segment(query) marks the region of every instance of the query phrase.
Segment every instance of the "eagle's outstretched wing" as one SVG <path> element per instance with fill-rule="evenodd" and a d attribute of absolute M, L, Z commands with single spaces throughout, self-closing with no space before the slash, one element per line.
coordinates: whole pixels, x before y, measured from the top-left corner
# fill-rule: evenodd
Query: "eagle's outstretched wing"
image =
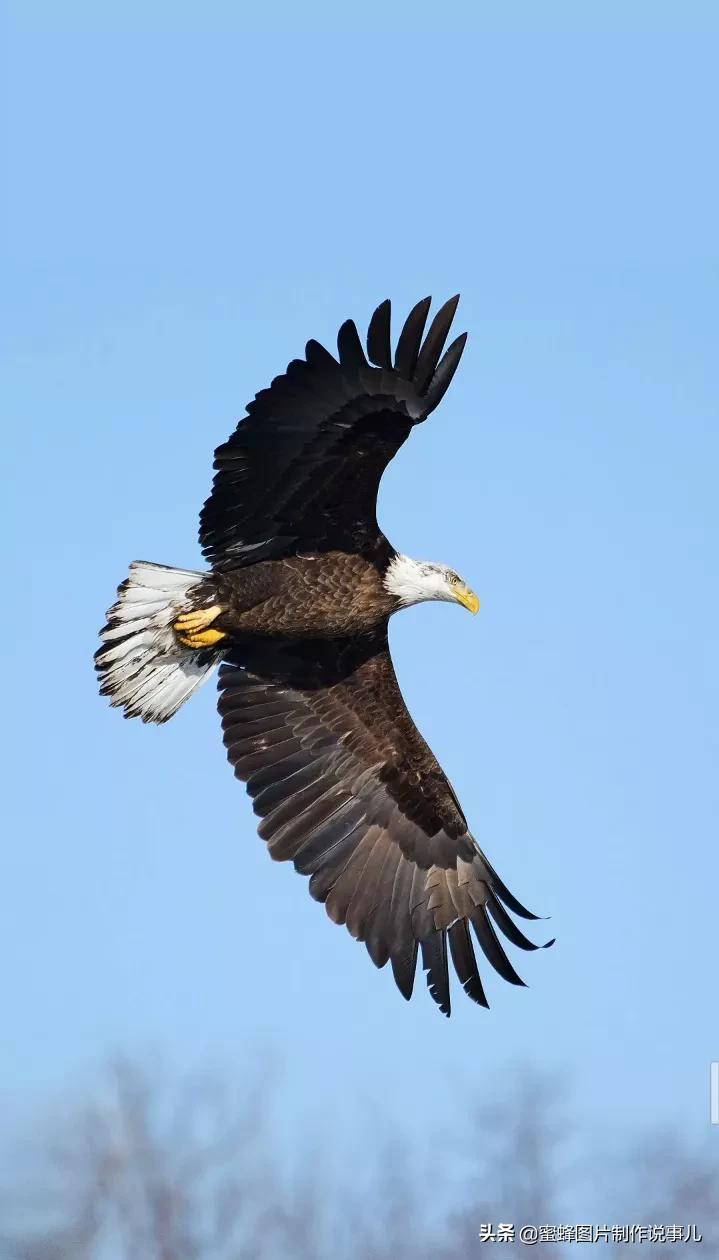
<path fill-rule="evenodd" d="M 248 640 L 221 669 L 219 706 L 228 756 L 238 778 L 245 781 L 261 821 L 259 830 L 275 860 L 292 860 L 298 872 L 310 876 L 310 893 L 325 904 L 329 916 L 365 943 L 373 962 L 381 968 L 389 959 L 399 989 L 410 998 L 419 947 L 431 994 L 446 1015 L 450 1010 L 448 950 L 463 988 L 474 1001 L 487 1006 L 469 931 L 470 925 L 488 960 L 509 983 L 522 984 L 503 948 L 494 926 L 521 949 L 536 949 L 511 919 L 506 908 L 527 919 L 536 918 L 510 894 L 473 839 L 451 785 L 408 714 L 394 673 L 385 626 L 373 634 L 348 639 L 295 642 Z"/>
<path fill-rule="evenodd" d="M 246 414 L 229 440 L 215 451 L 213 491 L 201 511 L 199 536 L 204 555 L 216 569 L 228 569 L 305 549 L 373 550 L 380 536 L 376 520 L 376 498 L 381 475 L 415 424 L 435 409 L 450 384 L 465 345 L 466 333 L 458 337 L 441 357 L 458 300 L 455 296 L 439 309 L 423 341 L 430 299 L 419 302 L 408 315 L 392 358 L 390 335 L 390 302 L 385 300 L 372 315 L 367 338 L 368 363 L 354 322 L 343 323 L 338 335 L 339 362 L 314 340 L 307 343 L 305 360 L 296 360 L 248 405 Z"/>

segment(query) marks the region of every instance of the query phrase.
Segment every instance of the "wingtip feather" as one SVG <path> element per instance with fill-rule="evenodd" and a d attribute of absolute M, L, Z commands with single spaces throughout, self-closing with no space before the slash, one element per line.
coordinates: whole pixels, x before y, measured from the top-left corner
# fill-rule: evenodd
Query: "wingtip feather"
<path fill-rule="evenodd" d="M 370 361 L 377 366 L 390 371 L 392 367 L 391 336 L 391 303 L 389 299 L 385 299 L 375 310 L 371 318 L 367 335 L 367 353 Z"/>
<path fill-rule="evenodd" d="M 420 351 L 425 325 L 432 298 L 428 296 L 417 302 L 408 315 L 399 337 L 395 354 L 395 369 L 401 377 L 409 380 L 413 378 Z"/>
<path fill-rule="evenodd" d="M 337 342 L 340 361 L 343 367 L 358 368 L 368 366 L 364 353 L 359 335 L 354 320 L 345 320 L 338 331 Z"/>

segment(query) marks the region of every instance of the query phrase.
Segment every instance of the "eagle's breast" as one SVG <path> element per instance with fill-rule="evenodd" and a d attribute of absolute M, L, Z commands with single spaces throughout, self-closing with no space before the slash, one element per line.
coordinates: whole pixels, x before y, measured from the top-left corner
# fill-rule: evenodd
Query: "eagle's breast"
<path fill-rule="evenodd" d="M 383 584 L 383 569 L 375 562 L 361 555 L 336 551 L 300 554 L 275 561 L 267 561 L 222 576 L 227 595 L 228 610 L 222 624 L 230 632 L 309 637 L 332 637 L 369 631 L 386 618 L 396 605 Z"/>

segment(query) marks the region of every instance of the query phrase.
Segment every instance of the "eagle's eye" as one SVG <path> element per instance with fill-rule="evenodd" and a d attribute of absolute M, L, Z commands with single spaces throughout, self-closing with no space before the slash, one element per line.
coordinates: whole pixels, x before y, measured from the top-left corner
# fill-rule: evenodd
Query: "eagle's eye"
<path fill-rule="evenodd" d="M 460 580 L 459 575 L 453 572 L 450 572 L 449 577 L 449 581 L 451 585 L 455 585 L 459 584 Z"/>

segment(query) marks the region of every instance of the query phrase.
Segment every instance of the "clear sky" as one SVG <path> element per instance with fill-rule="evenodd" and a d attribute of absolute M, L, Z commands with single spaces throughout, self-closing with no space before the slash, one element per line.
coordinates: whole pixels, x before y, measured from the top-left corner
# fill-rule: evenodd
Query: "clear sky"
<path fill-rule="evenodd" d="M 364 6 L 354 25 L 339 7 L 273 8 L 263 23 L 238 5 L 15 3 L 5 18 L 4 461 L 3 769 L 5 773 L 0 919 L 3 1022 L 0 1077 L 8 1102 L 31 1101 L 82 1073 L 111 1048 L 161 1047 L 180 1065 L 214 1058 L 236 1067 L 254 1045 L 284 1047 L 291 1107 L 349 1115 L 359 1099 L 423 1122 L 417 1100 L 524 1059 L 571 1073 L 582 1109 L 600 1125 L 678 1120 L 693 1135 L 706 1132 L 709 1060 L 719 1058 L 717 776 L 718 326 L 716 5 L 477 4 Z M 391 296 L 398 317 L 427 292 L 442 300 L 459 289 L 468 348 L 446 401 L 390 467 L 380 494 L 381 525 L 401 550 L 454 565 L 482 595 L 479 618 L 437 604 L 396 617 L 391 642 L 407 703 L 454 783 L 478 839 L 512 890 L 552 921 L 535 932 L 558 936 L 555 949 L 515 961 L 531 987 L 517 991 L 489 973 L 489 1014 L 456 994 L 452 1020 L 443 1020 L 419 982 L 409 1006 L 346 933 L 331 925 L 292 870 L 269 862 L 244 794 L 225 763 L 211 686 L 164 729 L 124 721 L 98 698 L 91 660 L 103 614 L 133 557 L 197 566 L 197 512 L 209 488 L 213 447 L 228 436 L 248 400 L 315 336 L 329 345 L 346 316 L 365 326 L 376 303 Z"/>

